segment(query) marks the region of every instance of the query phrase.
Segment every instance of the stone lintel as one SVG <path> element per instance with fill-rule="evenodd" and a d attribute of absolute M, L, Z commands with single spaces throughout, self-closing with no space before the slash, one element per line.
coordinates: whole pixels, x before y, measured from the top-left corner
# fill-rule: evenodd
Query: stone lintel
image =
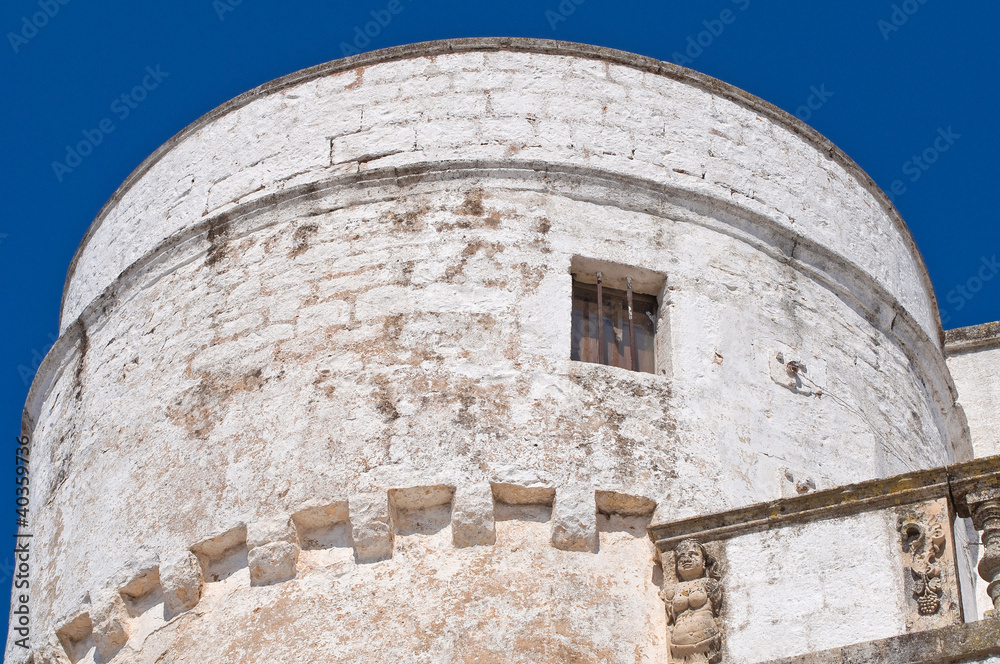
<path fill-rule="evenodd" d="M 881 664 L 948 664 L 974 661 L 982 658 L 1000 654 L 1000 620 L 988 619 L 977 622 L 954 625 L 939 629 L 916 632 L 880 640 L 856 644 L 819 652 L 771 661 L 763 664 L 844 664 L 866 662 L 877 662 Z"/>

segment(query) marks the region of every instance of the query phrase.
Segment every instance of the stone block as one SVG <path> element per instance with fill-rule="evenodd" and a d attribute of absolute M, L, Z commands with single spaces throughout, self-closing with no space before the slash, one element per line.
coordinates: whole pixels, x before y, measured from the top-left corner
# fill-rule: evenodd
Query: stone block
<path fill-rule="evenodd" d="M 552 545 L 559 549 L 570 551 L 595 551 L 597 544 L 597 531 L 595 493 L 592 489 L 576 488 L 560 488 L 556 493 L 553 509 L 551 536 Z"/>
<path fill-rule="evenodd" d="M 452 513 L 452 532 L 454 546 L 461 547 L 495 544 L 496 540 L 493 493 L 490 485 L 485 483 L 458 487 L 453 500 Z"/>
<path fill-rule="evenodd" d="M 441 485 L 422 486 L 390 489 L 388 495 L 391 507 L 397 510 L 419 510 L 452 503 L 455 490 L 453 486 Z"/>
<path fill-rule="evenodd" d="M 327 501 L 322 501 L 314 499 L 300 505 L 298 510 L 293 513 L 292 518 L 297 528 L 304 530 L 312 530 L 329 527 L 336 523 L 349 520 L 348 500 L 342 499 Z"/>
<path fill-rule="evenodd" d="M 166 608 L 169 614 L 173 616 L 188 610 L 196 606 L 201 597 L 205 582 L 202 568 L 197 558 L 192 552 L 185 550 L 166 556 L 160 567 L 160 581 L 163 589 Z"/>
<path fill-rule="evenodd" d="M 535 470 L 515 467 L 506 467 L 497 470 L 497 479 L 492 484 L 493 495 L 498 502 L 514 505 L 525 504 L 538 504 L 551 505 L 555 496 L 555 490 L 551 482 L 546 478 L 538 474 Z"/>
<path fill-rule="evenodd" d="M 610 515 L 615 514 L 627 517 L 636 517 L 651 516 L 656 508 L 656 502 L 648 497 L 628 494 L 614 491 L 596 491 L 595 496 L 596 509 L 601 513 Z"/>
<path fill-rule="evenodd" d="M 191 551 L 201 558 L 207 561 L 217 560 L 225 557 L 232 550 L 245 544 L 247 540 L 247 528 L 244 523 L 239 522 L 226 529 L 219 534 L 211 536 L 200 541 L 191 547 Z"/>
<path fill-rule="evenodd" d="M 296 544 L 286 541 L 275 541 L 250 549 L 248 559 L 252 586 L 258 586 L 269 585 L 289 580 L 295 577 L 299 549 Z"/>
<path fill-rule="evenodd" d="M 159 584 L 159 558 L 155 553 L 149 550 L 140 550 L 139 554 L 115 573 L 108 587 L 113 587 L 127 600 L 133 601 L 139 598 L 154 592 Z"/>
<path fill-rule="evenodd" d="M 374 494 L 361 494 L 350 497 L 349 510 L 356 561 L 360 563 L 369 563 L 388 559 L 392 556 L 393 538 L 392 522 L 387 493 L 376 493 Z"/>
<path fill-rule="evenodd" d="M 130 618 L 125 602 L 120 593 L 115 590 L 105 590 L 95 596 L 92 601 L 91 614 L 92 627 L 94 642 L 98 651 L 105 660 L 110 659 L 128 640 L 131 631 Z"/>
<path fill-rule="evenodd" d="M 276 542 L 286 542 L 294 544 L 298 544 L 298 538 L 295 526 L 290 516 L 283 515 L 277 517 L 252 523 L 247 526 L 247 545 L 250 550 L 264 545 Z"/>

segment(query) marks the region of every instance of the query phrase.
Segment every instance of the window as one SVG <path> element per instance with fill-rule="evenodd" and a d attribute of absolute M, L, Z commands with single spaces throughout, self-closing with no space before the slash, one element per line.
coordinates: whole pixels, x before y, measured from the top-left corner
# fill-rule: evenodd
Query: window
<path fill-rule="evenodd" d="M 590 274 L 574 273 L 572 284 L 572 310 L 571 359 L 650 373 L 656 373 L 654 352 L 657 315 L 657 297 L 634 292 L 632 277 L 616 278 L 615 283 L 623 281 L 624 289 L 608 287 L 601 270 Z"/>

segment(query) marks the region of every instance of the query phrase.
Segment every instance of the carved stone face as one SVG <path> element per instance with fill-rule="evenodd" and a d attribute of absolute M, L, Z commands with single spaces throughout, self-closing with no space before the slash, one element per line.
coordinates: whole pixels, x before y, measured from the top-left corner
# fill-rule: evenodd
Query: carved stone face
<path fill-rule="evenodd" d="M 705 558 L 699 546 L 684 546 L 677 549 L 675 553 L 676 559 L 676 571 L 679 578 L 685 581 L 699 578 L 704 575 L 706 568 Z"/>

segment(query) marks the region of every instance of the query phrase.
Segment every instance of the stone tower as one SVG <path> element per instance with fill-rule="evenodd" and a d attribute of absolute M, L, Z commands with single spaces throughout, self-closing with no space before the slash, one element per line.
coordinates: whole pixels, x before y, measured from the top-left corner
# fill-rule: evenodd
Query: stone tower
<path fill-rule="evenodd" d="M 967 421 L 953 380 L 927 270 L 900 216 L 866 174 L 828 140 L 786 113 L 734 87 L 681 67 L 603 48 L 535 40 L 476 39 L 421 44 L 365 54 L 289 75 L 237 98 L 193 123 L 141 164 L 102 210 L 72 260 L 62 304 L 61 335 L 34 380 L 23 418 L 32 461 L 30 651 L 8 638 L 7 661 L 42 663 L 470 662 L 489 663 L 761 662 L 813 653 L 809 662 L 839 662 L 839 647 L 937 656 L 928 643 L 987 643 L 958 653 L 968 661 L 990 661 L 997 623 L 976 621 L 974 525 L 989 535 L 984 576 L 991 572 L 996 460 L 977 461 Z M 998 366 L 995 332 L 960 339 L 960 367 Z M 969 379 L 984 437 L 994 437 L 994 392 Z"/>

